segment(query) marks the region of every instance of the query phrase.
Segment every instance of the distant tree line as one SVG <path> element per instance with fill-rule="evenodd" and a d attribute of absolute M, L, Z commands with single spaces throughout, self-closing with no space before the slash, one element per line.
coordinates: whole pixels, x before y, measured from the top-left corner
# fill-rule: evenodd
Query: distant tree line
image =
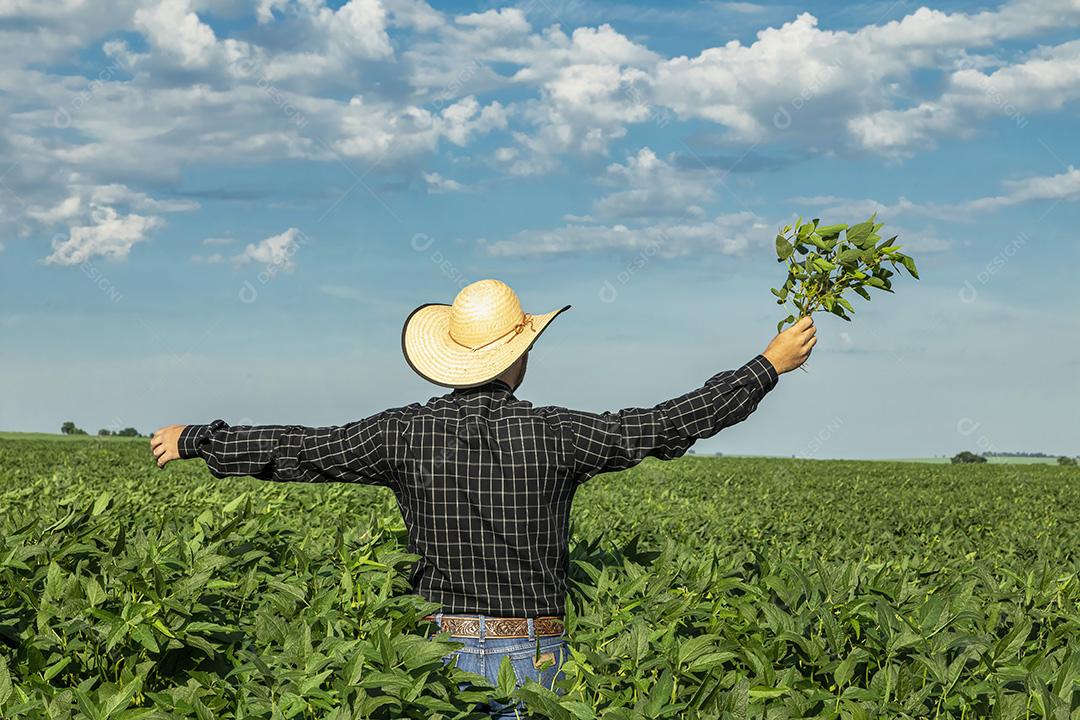
<path fill-rule="evenodd" d="M 968 451 L 963 451 L 951 457 L 951 464 L 965 464 L 986 463 L 987 459 L 986 456 Z"/>
<path fill-rule="evenodd" d="M 115 431 L 106 428 L 102 428 L 97 431 L 98 436 L 138 437 L 141 436 L 137 429 L 132 427 L 128 427 L 123 429 Z M 89 435 L 86 431 L 76 426 L 73 421 L 65 421 L 61 427 L 61 433 L 65 435 Z"/>
<path fill-rule="evenodd" d="M 1054 456 L 1043 453 L 993 453 L 989 452 L 981 454 L 977 454 L 969 451 L 962 451 L 951 458 L 951 464 L 964 464 L 987 463 L 987 457 L 1028 457 L 1049 458 Z M 1065 456 L 1059 456 L 1057 459 L 1057 464 L 1063 466 L 1076 466 L 1080 465 L 1080 458 Z"/>

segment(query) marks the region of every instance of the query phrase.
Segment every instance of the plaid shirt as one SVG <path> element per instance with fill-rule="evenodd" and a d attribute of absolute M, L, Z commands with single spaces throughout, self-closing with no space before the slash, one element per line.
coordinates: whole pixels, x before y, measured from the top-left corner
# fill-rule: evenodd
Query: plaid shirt
<path fill-rule="evenodd" d="M 630 468 L 650 456 L 666 460 L 682 456 L 699 438 L 707 438 L 748 417 L 777 381 L 776 369 L 760 354 L 739 369 L 717 373 L 697 389 L 652 407 L 595 413 L 554 406 L 537 407 L 514 396 L 511 386 L 498 380 L 385 411 L 341 426 L 313 428 L 293 425 L 229 426 L 222 420 L 186 427 L 179 438 L 180 458 L 202 457 L 215 477 L 247 475 L 277 481 L 366 483 L 393 490 L 408 530 L 409 551 L 420 556 L 411 576 L 413 590 L 430 601 L 441 603 L 443 612 L 519 616 L 564 615 L 568 562 L 568 526 L 572 499 L 578 486 L 597 474 Z"/>

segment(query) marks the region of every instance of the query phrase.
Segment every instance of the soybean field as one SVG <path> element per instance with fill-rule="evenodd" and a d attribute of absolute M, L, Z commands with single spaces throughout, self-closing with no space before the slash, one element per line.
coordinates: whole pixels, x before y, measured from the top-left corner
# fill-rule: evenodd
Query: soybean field
<path fill-rule="evenodd" d="M 517 689 L 509 672 L 494 687 L 440 659 L 456 644 L 427 638 L 433 628 L 421 618 L 436 607 L 409 593 L 404 527 L 391 490 L 357 485 L 275 483 L 248 478 L 214 479 L 198 461 L 156 469 L 145 439 L 6 437 L 0 447 L 0 718 L 417 718 L 479 718 L 475 703 L 488 697 L 523 699 L 535 717 L 564 719 L 725 718 L 1080 718 L 1080 469 L 1045 465 L 946 465 L 926 463 L 687 457 L 666 463 L 651 459 L 626 472 L 599 476 L 580 486 L 574 504 L 567 622 L 572 651 L 561 695 L 534 682 Z"/>

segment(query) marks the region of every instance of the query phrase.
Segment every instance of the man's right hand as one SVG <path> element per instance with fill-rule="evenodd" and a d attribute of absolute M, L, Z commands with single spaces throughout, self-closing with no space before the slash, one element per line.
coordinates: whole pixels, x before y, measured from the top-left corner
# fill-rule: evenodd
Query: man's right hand
<path fill-rule="evenodd" d="M 186 425 L 180 424 L 172 424 L 158 429 L 151 434 L 150 444 L 159 468 L 163 468 L 171 461 L 180 459 L 178 445 L 179 438 Z"/>
<path fill-rule="evenodd" d="M 774 367 L 779 375 L 798 368 L 807 360 L 816 341 L 816 330 L 811 317 L 807 316 L 800 319 L 793 325 L 775 336 L 762 354 Z"/>

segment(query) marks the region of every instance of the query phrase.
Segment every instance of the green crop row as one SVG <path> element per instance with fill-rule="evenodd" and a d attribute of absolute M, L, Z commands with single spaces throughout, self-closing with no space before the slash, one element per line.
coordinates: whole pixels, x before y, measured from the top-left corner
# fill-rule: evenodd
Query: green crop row
<path fill-rule="evenodd" d="M 688 457 L 668 464 L 650 460 L 627 472 L 595 478 L 580 489 L 574 507 L 568 623 L 572 654 L 561 696 L 532 682 L 518 689 L 507 672 L 495 688 L 439 659 L 455 644 L 427 638 L 432 628 L 421 619 L 435 607 L 408 592 L 404 528 L 389 490 L 358 486 L 278 484 L 250 479 L 215 480 L 195 462 L 156 470 L 143 443 L 96 440 L 0 440 L 0 718 L 481 718 L 476 705 L 489 697 L 522 699 L 537 718 L 1080 718 L 1080 472 L 1051 466 L 959 466 Z"/>

